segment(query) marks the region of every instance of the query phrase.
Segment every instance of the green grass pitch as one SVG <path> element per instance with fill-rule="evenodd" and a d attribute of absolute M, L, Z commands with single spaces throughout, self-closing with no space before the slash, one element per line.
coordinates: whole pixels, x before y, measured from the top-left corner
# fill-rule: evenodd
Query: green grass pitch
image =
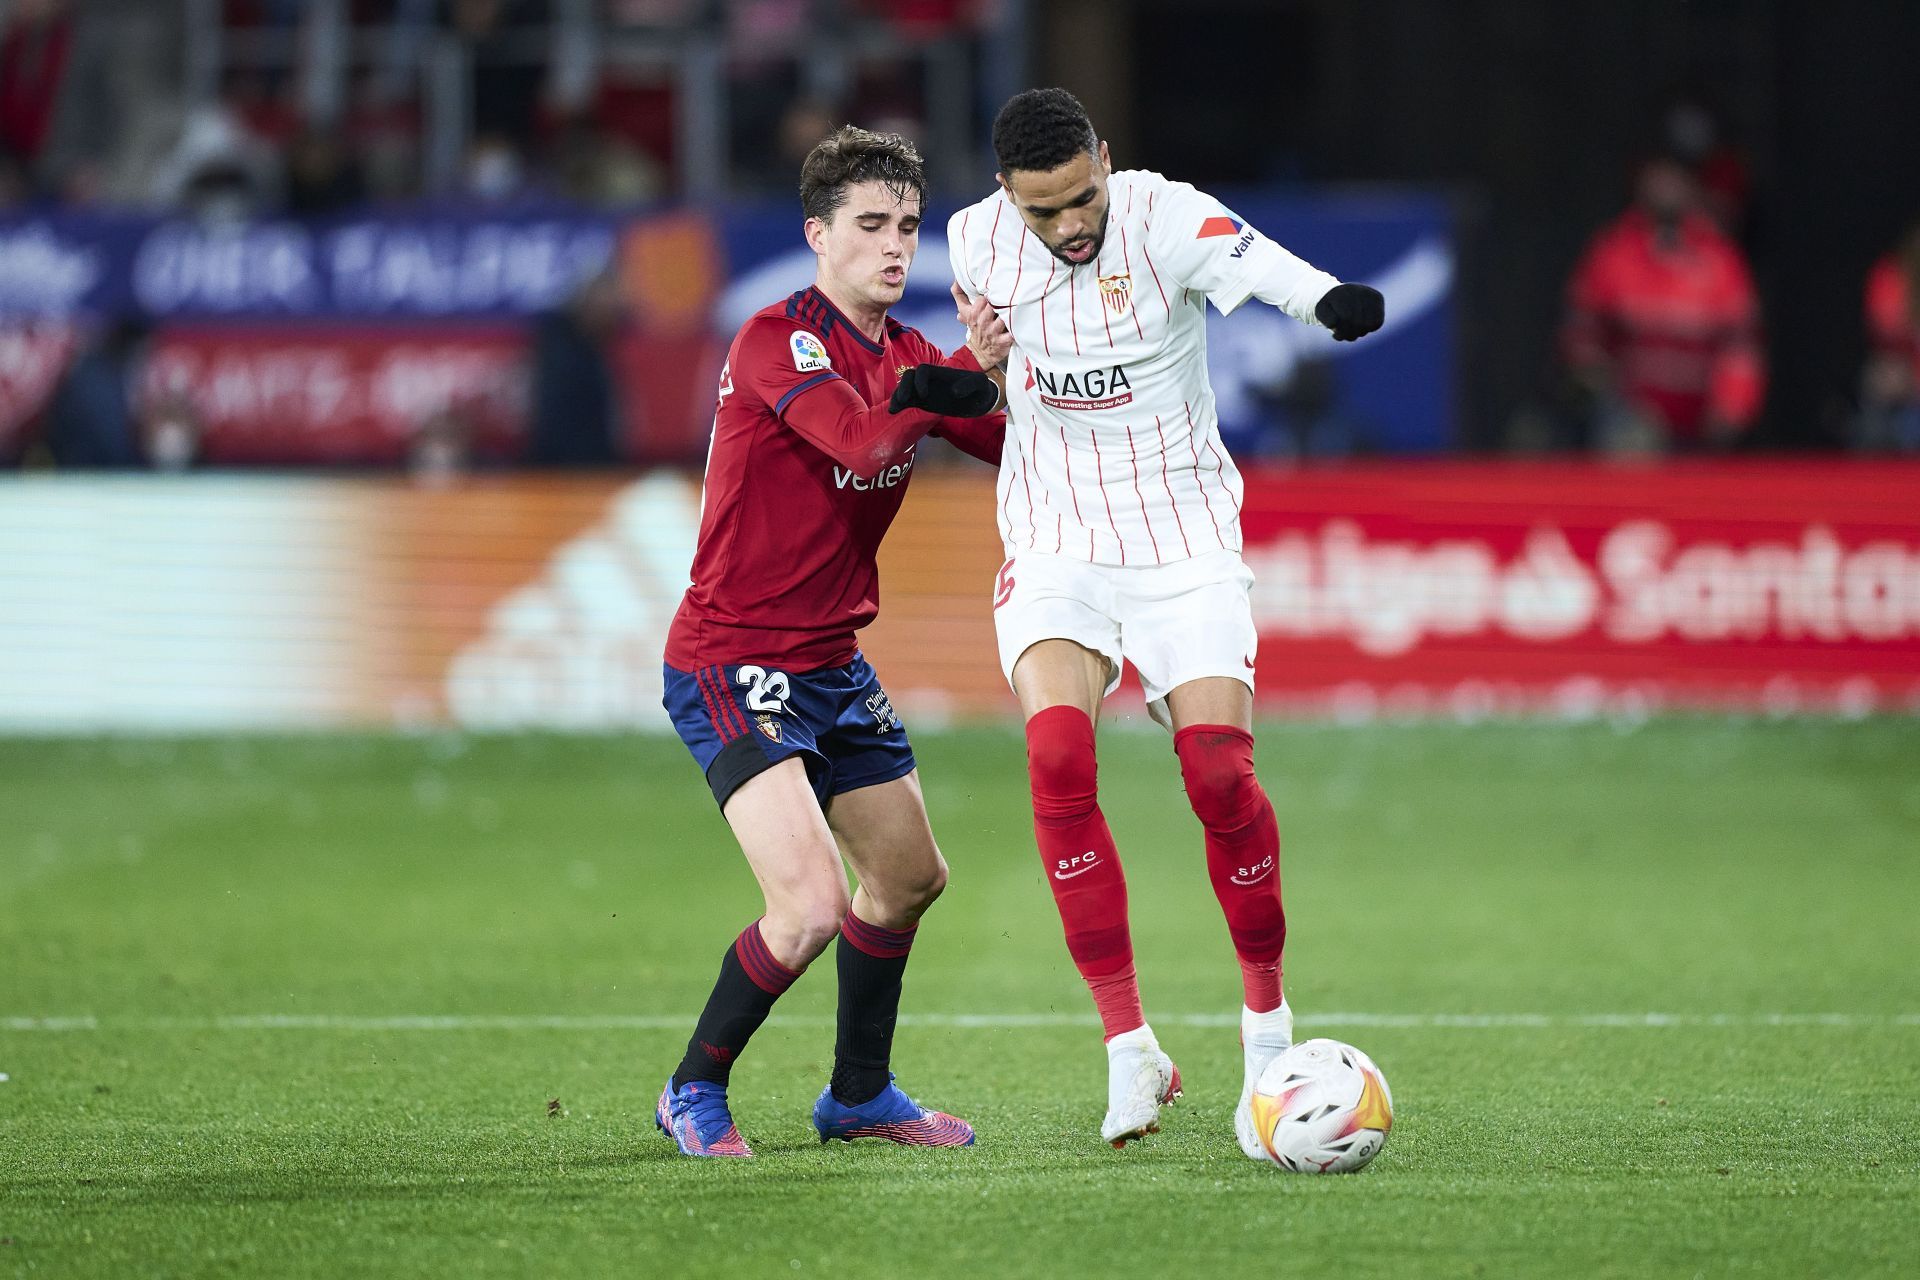
<path fill-rule="evenodd" d="M 1103 735 L 1103 796 L 1128 869 L 1145 1001 L 1189 1091 L 1156 1137 L 1119 1153 L 1098 1142 L 1105 1059 L 1031 847 L 1019 737 L 1001 729 L 918 735 L 930 811 L 954 873 L 910 966 L 895 1065 L 910 1092 L 973 1120 L 981 1142 L 959 1152 L 816 1144 L 806 1118 L 831 1061 L 831 960 L 798 984 L 735 1073 L 736 1116 L 760 1157 L 751 1163 L 683 1161 L 653 1129 L 650 1110 L 731 936 L 758 912 L 753 883 L 677 742 L 650 738 L 329 737 L 0 742 L 0 1275 L 818 1275 L 1833 1276 L 1920 1275 L 1920 723 L 1662 719 L 1639 725 L 1266 726 L 1257 759 L 1280 814 L 1292 938 L 1286 966 L 1300 1031 L 1357 1042 L 1383 1066 L 1398 1106 L 1386 1152 L 1358 1177 L 1296 1178 L 1245 1161 L 1232 1141 L 1238 980 L 1168 741 L 1159 731 Z"/>

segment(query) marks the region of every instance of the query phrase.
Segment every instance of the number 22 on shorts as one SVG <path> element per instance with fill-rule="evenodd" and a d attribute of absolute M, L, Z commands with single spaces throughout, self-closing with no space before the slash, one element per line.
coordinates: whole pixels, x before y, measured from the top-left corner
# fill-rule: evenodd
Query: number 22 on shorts
<path fill-rule="evenodd" d="M 790 684 L 788 674 L 777 670 L 769 671 L 759 665 L 742 665 L 736 669 L 735 681 L 748 689 L 747 704 L 752 711 L 765 713 L 785 713 Z"/>

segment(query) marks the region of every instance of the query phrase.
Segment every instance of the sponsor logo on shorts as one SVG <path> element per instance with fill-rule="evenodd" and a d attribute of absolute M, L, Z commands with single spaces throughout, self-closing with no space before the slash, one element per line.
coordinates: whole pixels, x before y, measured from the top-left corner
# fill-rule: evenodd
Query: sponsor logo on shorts
<path fill-rule="evenodd" d="M 889 696 L 882 690 L 877 690 L 865 699 L 865 704 L 868 710 L 875 718 L 877 728 L 884 733 L 898 730 L 901 726 L 901 722 L 891 705 Z"/>
<path fill-rule="evenodd" d="M 1238 867 L 1230 877 L 1232 883 L 1240 885 L 1253 885 L 1269 877 L 1275 870 L 1275 855 L 1269 855 L 1251 867 Z"/>
<path fill-rule="evenodd" d="M 1052 877 L 1057 880 L 1068 880 L 1093 869 L 1100 865 L 1098 853 L 1091 850 L 1083 854 L 1058 860 Z"/>

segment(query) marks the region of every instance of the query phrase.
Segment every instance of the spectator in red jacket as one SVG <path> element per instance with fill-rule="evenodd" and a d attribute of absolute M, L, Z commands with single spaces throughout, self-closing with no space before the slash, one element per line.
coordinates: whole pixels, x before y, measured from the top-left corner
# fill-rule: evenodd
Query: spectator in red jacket
<path fill-rule="evenodd" d="M 1634 205 L 1594 237 L 1571 279 L 1562 349 L 1573 375 L 1595 399 L 1594 443 L 1612 452 L 1695 451 L 1729 446 L 1755 424 L 1766 388 L 1758 303 L 1748 267 L 1739 248 L 1701 211 L 1698 184 L 1686 165 L 1664 156 L 1647 162 L 1638 174 Z"/>
<path fill-rule="evenodd" d="M 1864 303 L 1869 352 L 1862 380 L 1862 413 L 1856 427 L 1856 444 L 1863 448 L 1920 451 L 1920 222 L 1914 223 L 1899 246 L 1875 263 L 1868 274 Z"/>

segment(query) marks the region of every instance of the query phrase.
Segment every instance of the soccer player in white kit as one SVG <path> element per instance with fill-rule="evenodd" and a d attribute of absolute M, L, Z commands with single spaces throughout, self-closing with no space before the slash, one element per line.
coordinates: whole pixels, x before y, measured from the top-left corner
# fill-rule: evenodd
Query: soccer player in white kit
<path fill-rule="evenodd" d="M 1252 684 L 1256 642 L 1239 523 L 1243 482 L 1220 442 L 1205 360 L 1205 305 L 1227 313 L 1254 297 L 1348 341 L 1377 330 L 1385 317 L 1381 294 L 1315 269 L 1265 237 L 1208 194 L 1148 171 L 1115 171 L 1081 104 L 1063 89 L 1032 89 L 1009 100 L 993 125 L 1000 189 L 950 219 L 948 236 L 960 316 L 975 331 L 1006 325 L 1015 341 L 1005 372 L 1009 418 L 996 495 L 1005 556 L 993 595 L 999 657 L 1024 713 L 1037 842 L 1063 922 L 1068 948 L 1101 1013 L 1109 1062 L 1109 1095 L 1101 1136 L 1117 1147 L 1158 1128 L 1158 1110 L 1181 1092 L 1179 1073 L 1143 1017 L 1134 967 L 1123 872 L 1097 798 L 1094 721 L 1102 699 L 1118 685 L 1123 658 L 1136 666 L 1154 718 L 1171 729 L 1189 801 L 1204 828 L 1208 870 L 1242 968 L 1244 1079 L 1235 1128 L 1247 1155 L 1262 1158 L 1250 1117 L 1250 1089 L 1265 1065 L 1292 1042 L 1292 1016 L 1280 986 L 1285 919 L 1281 901 L 1276 817 L 1252 767 Z"/>

